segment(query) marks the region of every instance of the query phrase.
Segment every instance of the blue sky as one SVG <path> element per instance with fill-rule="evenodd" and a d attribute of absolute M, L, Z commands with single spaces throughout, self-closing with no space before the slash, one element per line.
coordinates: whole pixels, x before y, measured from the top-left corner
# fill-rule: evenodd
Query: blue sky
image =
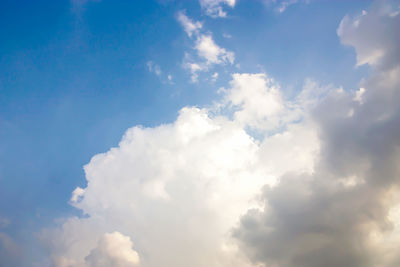
<path fill-rule="evenodd" d="M 45 228 L 57 226 L 60 218 L 82 215 L 84 208 L 76 208 L 70 205 L 71 194 L 76 187 L 86 188 L 87 184 L 83 167 L 95 155 L 116 147 L 127 129 L 134 126 L 153 127 L 174 122 L 180 109 L 186 106 L 207 107 L 224 98 L 219 89 L 233 87 L 232 73 L 264 73 L 278 83 L 284 99 L 289 101 L 301 92 L 307 79 L 315 81 L 322 87 L 342 88 L 347 92 L 359 91 L 360 83 L 370 75 L 373 63 L 357 66 L 357 45 L 338 36 L 339 25 L 346 15 L 356 19 L 364 10 L 372 9 L 377 4 L 370 1 L 294 1 L 282 13 L 278 9 L 291 1 L 238 1 L 232 6 L 222 0 L 215 5 L 226 12 L 226 16 L 214 17 L 201 1 L 44 1 L 5 1 L 0 2 L 0 215 L 7 222 L 1 230 L 22 248 L 26 262 L 40 261 L 46 255 L 45 250 L 37 247 L 37 233 Z M 211 36 L 213 41 L 227 53 L 235 56 L 232 62 L 221 53 L 214 63 L 198 54 L 196 43 L 204 36 Z M 199 31 L 188 35 L 179 19 L 180 14 L 202 25 Z M 202 69 L 195 80 L 187 65 L 203 60 Z"/>

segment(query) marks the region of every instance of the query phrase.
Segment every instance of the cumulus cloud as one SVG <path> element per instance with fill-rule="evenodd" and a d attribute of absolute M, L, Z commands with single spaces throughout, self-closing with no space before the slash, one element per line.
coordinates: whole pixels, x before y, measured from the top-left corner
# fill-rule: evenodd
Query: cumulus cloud
<path fill-rule="evenodd" d="M 230 118 L 216 111 L 215 107 L 208 109 L 186 107 L 181 110 L 177 119 L 174 123 L 151 128 L 134 127 L 128 130 L 117 148 L 113 148 L 106 153 L 97 155 L 84 167 L 88 184 L 84 190 L 75 190 L 71 202 L 87 216 L 83 218 L 71 218 L 65 221 L 61 228 L 43 231 L 42 236 L 50 245 L 54 266 L 85 266 L 88 256 L 99 250 L 99 240 L 104 233 L 118 231 L 131 238 L 140 257 L 140 266 L 152 267 L 159 266 L 209 266 L 213 267 L 232 266 L 253 266 L 238 248 L 231 236 L 231 229 L 237 223 L 238 219 L 249 207 L 258 206 L 255 197 L 263 186 L 275 184 L 279 176 L 288 171 L 312 172 L 315 152 L 319 149 L 314 126 L 293 122 L 288 124 L 286 129 L 274 135 L 269 135 L 261 140 L 256 140 L 246 132 L 241 121 L 234 117 Z M 243 79 L 248 82 L 248 95 L 254 92 L 249 88 L 260 82 L 259 90 L 270 91 L 266 74 L 242 75 L 237 74 L 232 77 L 232 87 L 225 90 L 224 94 L 231 95 L 231 91 Z M 222 110 L 231 109 L 229 104 L 223 100 L 217 105 Z M 237 105 L 234 112 L 240 112 L 250 107 L 246 105 Z M 285 160 L 289 160 L 292 164 L 280 164 Z M 245 99 L 249 98 L 244 93 L 240 96 Z M 301 158 L 297 155 L 301 150 Z M 63 265 L 66 261 L 70 265 Z"/>
<path fill-rule="evenodd" d="M 200 4 L 203 10 L 205 10 L 206 15 L 207 15 L 214 18 L 222 17 L 223 18 L 227 16 L 227 14 L 223 9 L 224 5 L 228 6 L 232 8 L 235 6 L 236 0 L 199 0 Z"/>
<path fill-rule="evenodd" d="M 53 265 L 57 267 L 115 266 L 236 267 L 275 266 L 279 267 L 348 266 L 398 266 L 400 239 L 400 200 L 399 196 L 400 174 L 400 109 L 397 102 L 400 97 L 400 62 L 397 57 L 400 45 L 395 37 L 383 37 L 380 32 L 371 31 L 369 35 L 358 35 L 358 30 L 365 31 L 371 16 L 381 22 L 383 29 L 394 29 L 398 22 L 397 10 L 376 5 L 360 17 L 345 17 L 339 26 L 338 33 L 343 43 L 355 47 L 359 61 L 369 64 L 372 69 L 371 76 L 361 82 L 359 90 L 352 91 L 320 85 L 312 80 L 307 80 L 297 97 L 287 98 L 277 83 L 266 74 L 233 74 L 228 87 L 220 90 L 221 99 L 208 108 L 188 107 L 182 108 L 175 122 L 150 128 L 136 126 L 127 131 L 118 146 L 96 156 L 84 167 L 87 183 L 86 189 L 78 188 L 72 194 L 71 203 L 86 216 L 68 218 L 57 228 L 44 230 L 41 236 L 50 249 Z M 189 66 L 195 73 L 205 66 L 193 64 Z M 375 58 L 375 46 L 384 51 L 381 56 Z M 191 31 L 195 40 L 205 35 Z M 390 44 L 376 42 L 376 38 L 385 38 Z"/>
<path fill-rule="evenodd" d="M 321 146 L 315 171 L 311 174 L 291 172 L 284 175 L 276 187 L 266 186 L 260 198 L 262 208 L 250 209 L 242 219 L 234 234 L 241 243 L 241 247 L 254 262 L 270 266 L 397 266 L 400 260 L 396 252 L 400 242 L 398 218 L 398 191 L 400 172 L 398 163 L 400 159 L 400 110 L 396 99 L 400 99 L 400 63 L 396 58 L 399 52 L 400 42 L 387 31 L 385 36 L 369 23 L 373 21 L 380 21 L 376 26 L 381 29 L 391 29 L 398 28 L 398 18 L 392 16 L 393 12 L 384 3 L 375 6 L 360 17 L 350 19 L 347 15 L 340 24 L 338 32 L 343 42 L 355 46 L 359 63 L 369 63 L 373 69 L 373 74 L 366 80 L 362 82 L 362 89 L 355 94 L 341 90 L 332 90 L 324 100 L 312 111 L 312 118 L 318 126 L 318 134 Z M 377 50 L 384 51 L 377 57 Z"/>
<path fill-rule="evenodd" d="M 274 80 L 263 73 L 257 74 L 241 74 L 237 73 L 232 76 L 233 78 L 230 83 L 231 88 L 228 91 L 221 87 L 220 91 L 224 93 L 224 98 L 222 102 L 222 106 L 230 106 L 233 111 L 234 120 L 244 127 L 248 126 L 253 129 L 262 130 L 272 130 L 277 129 L 292 122 L 300 119 L 305 116 L 305 112 L 309 110 L 317 101 L 323 97 L 327 90 L 332 89 L 329 87 L 322 87 L 310 80 L 306 80 L 302 91 L 296 98 L 289 101 L 284 99 L 279 85 Z"/>

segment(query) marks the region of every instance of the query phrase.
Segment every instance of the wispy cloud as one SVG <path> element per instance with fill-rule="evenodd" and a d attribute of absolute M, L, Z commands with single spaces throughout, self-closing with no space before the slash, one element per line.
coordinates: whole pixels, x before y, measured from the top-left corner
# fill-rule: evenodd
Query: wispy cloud
<path fill-rule="evenodd" d="M 303 3 L 307 4 L 310 3 L 311 0 L 265 0 L 263 1 L 266 6 L 274 8 L 276 12 L 281 13 L 285 12 L 289 7 L 295 4 Z"/>
<path fill-rule="evenodd" d="M 184 67 L 190 71 L 192 75 L 191 78 L 192 82 L 198 82 L 198 73 L 202 71 L 208 71 L 212 65 L 220 64 L 222 65 L 229 64 L 233 64 L 235 59 L 234 53 L 223 48 L 216 44 L 210 32 L 204 33 L 202 31 L 203 25 L 199 22 L 194 21 L 190 19 L 181 11 L 178 15 L 178 20 L 181 24 L 187 34 L 194 42 L 193 48 L 196 52 L 198 60 L 193 60 L 194 56 L 186 52 L 184 60 Z"/>
<path fill-rule="evenodd" d="M 148 61 L 146 64 L 149 71 L 156 74 L 157 76 L 161 76 L 162 72 L 160 66 L 151 61 Z"/>
<path fill-rule="evenodd" d="M 197 21 L 192 21 L 189 17 L 188 19 L 187 15 L 182 11 L 178 13 L 177 18 L 180 23 L 189 37 L 192 37 L 193 34 L 198 34 L 199 30 L 201 29 L 203 25 L 201 22 Z"/>
<path fill-rule="evenodd" d="M 225 10 L 224 12 L 223 6 L 228 6 L 232 9 L 235 5 L 236 1 L 234 0 L 199 0 L 200 4 L 202 8 L 208 16 L 215 18 L 223 18 L 227 16 L 227 14 Z"/>

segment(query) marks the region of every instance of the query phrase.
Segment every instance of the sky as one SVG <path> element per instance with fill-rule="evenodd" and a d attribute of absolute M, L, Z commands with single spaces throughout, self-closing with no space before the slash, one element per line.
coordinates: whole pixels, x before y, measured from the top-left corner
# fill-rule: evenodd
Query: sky
<path fill-rule="evenodd" d="M 284 0 L 112 1 L 106 0 L 14 1 L 2 0 L 0 6 L 0 266 L 89 267 L 157 267 L 161 266 L 186 267 L 303 267 L 332 266 L 399 267 L 400 225 L 400 105 L 400 3 L 395 0 L 332 1 L 318 0 Z"/>

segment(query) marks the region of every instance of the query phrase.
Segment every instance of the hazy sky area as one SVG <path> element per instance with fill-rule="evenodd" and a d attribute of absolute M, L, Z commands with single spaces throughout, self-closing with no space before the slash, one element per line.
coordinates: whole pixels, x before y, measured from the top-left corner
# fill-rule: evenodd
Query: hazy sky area
<path fill-rule="evenodd" d="M 164 0 L 144 1 L 112 0 L 21 1 L 1 0 L 0 5 L 0 267 L 332 267 L 400 267 L 400 4 L 398 0 L 365 0 L 343 1 L 313 0 L 201 0 L 185 1 Z"/>

